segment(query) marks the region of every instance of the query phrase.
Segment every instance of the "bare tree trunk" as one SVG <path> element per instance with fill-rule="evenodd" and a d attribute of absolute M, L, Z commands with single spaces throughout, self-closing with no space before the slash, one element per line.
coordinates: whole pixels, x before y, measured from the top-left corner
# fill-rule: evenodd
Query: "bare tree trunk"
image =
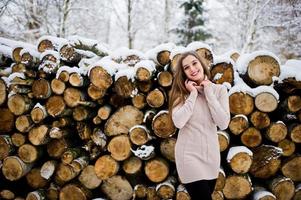
<path fill-rule="evenodd" d="M 128 10 L 127 8 L 128 14 L 127 28 L 128 36 L 128 48 L 131 49 L 133 48 L 133 37 L 132 33 L 133 35 L 132 30 L 132 17 L 131 19 L 132 11 L 132 4 L 133 4 L 132 0 L 128 0 Z"/>
<path fill-rule="evenodd" d="M 70 9 L 70 0 L 64 0 L 63 8 L 62 13 L 63 17 L 61 18 L 60 25 L 59 37 L 65 37 L 66 29 L 66 23 Z"/>
<path fill-rule="evenodd" d="M 170 15 L 170 2 L 169 0 L 165 0 L 165 6 L 164 19 L 165 17 L 164 22 L 164 34 L 163 41 L 166 42 L 168 41 L 170 36 L 169 31 Z"/>

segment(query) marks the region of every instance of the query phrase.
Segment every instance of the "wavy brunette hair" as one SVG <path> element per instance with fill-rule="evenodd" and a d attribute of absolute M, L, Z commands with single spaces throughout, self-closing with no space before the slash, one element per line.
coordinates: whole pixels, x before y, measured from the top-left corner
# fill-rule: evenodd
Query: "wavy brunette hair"
<path fill-rule="evenodd" d="M 210 75 L 209 66 L 206 65 L 195 51 L 187 51 L 189 52 L 182 53 L 179 58 L 176 67 L 174 75 L 174 77 L 171 89 L 169 93 L 169 110 L 170 114 L 172 113 L 172 109 L 178 105 L 184 102 L 186 97 L 189 95 L 189 91 L 186 89 L 185 85 L 185 81 L 187 78 L 184 71 L 182 64 L 183 60 L 188 56 L 190 55 L 195 57 L 201 64 L 203 68 L 204 74 L 205 75 L 206 75 L 208 79 L 210 79 Z"/>

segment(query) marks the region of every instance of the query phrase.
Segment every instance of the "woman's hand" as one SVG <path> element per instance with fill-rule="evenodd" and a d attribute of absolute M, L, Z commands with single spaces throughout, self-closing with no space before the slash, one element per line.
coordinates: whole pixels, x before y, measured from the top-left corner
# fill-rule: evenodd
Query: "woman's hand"
<path fill-rule="evenodd" d="M 207 79 L 203 80 L 200 84 L 200 86 L 204 87 L 212 83 L 210 80 Z"/>
<path fill-rule="evenodd" d="M 188 91 L 191 92 L 194 90 L 196 90 L 197 83 L 193 81 L 186 79 L 185 82 L 185 86 Z"/>

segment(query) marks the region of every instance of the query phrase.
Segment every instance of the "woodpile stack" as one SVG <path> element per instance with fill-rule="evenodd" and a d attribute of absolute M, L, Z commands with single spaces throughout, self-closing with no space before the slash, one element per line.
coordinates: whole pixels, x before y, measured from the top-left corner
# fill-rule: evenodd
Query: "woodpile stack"
<path fill-rule="evenodd" d="M 36 45 L 0 38 L 0 188 L 0 199 L 109 199 L 116 200 L 139 199 L 155 200 L 160 199 L 175 199 L 180 200 L 191 199 L 178 177 L 175 165 L 174 151 L 177 135 L 177 130 L 171 120 L 167 104 L 176 62 L 181 52 L 194 49 L 210 67 L 213 82 L 225 85 L 229 90 L 230 107 L 232 118 L 227 130 L 218 131 L 222 161 L 221 171 L 213 195 L 213 199 L 301 199 L 301 156 L 299 156 L 301 139 L 301 78 L 292 72 L 297 62 L 290 61 L 281 67 L 278 58 L 269 52 L 258 52 L 240 56 L 237 52 L 221 57 L 215 56 L 209 46 L 196 42 L 181 48 L 169 43 L 161 45 L 145 53 L 130 49 L 122 48 L 112 52 L 108 48 L 96 41 L 75 36 L 66 39 L 49 36 L 42 36 Z"/>

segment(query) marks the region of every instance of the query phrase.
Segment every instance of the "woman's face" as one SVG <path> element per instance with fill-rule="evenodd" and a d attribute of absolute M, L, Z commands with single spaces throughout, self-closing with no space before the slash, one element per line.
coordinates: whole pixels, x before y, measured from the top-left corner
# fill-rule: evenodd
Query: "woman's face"
<path fill-rule="evenodd" d="M 183 70 L 187 78 L 191 80 L 199 83 L 200 82 L 203 80 L 204 80 L 204 71 L 202 66 L 200 62 L 197 58 L 192 55 L 188 55 L 187 57 L 183 59 L 182 64 Z"/>

